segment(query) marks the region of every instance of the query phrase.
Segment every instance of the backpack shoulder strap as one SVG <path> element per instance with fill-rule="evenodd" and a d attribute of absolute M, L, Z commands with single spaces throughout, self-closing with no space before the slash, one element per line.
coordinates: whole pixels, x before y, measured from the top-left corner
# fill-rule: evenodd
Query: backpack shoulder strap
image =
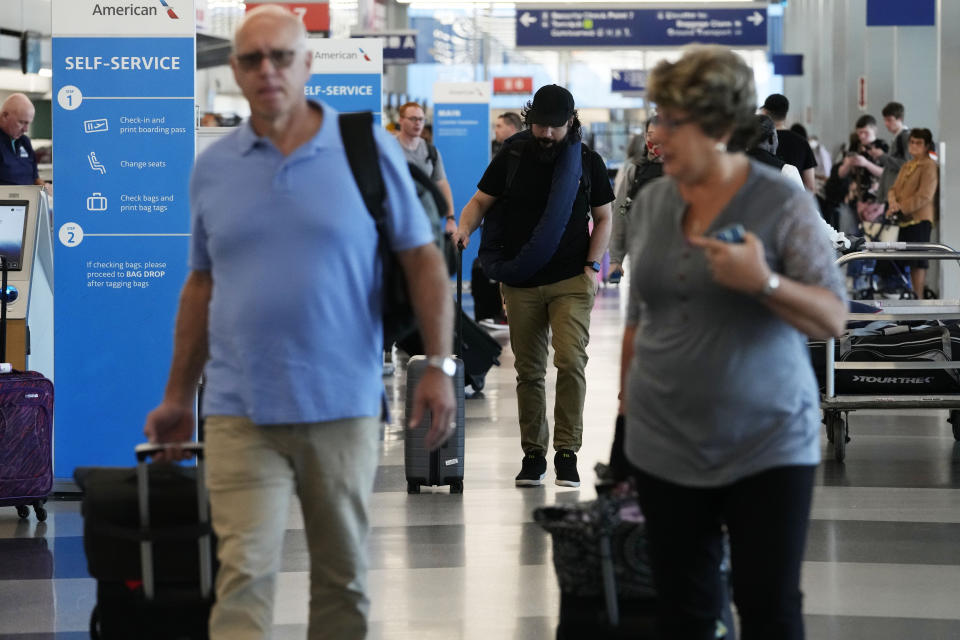
<path fill-rule="evenodd" d="M 408 163 L 408 168 L 415 184 L 427 192 L 436 206 L 438 213 L 441 217 L 447 206 L 446 200 L 443 194 L 432 179 L 416 165 L 412 163 Z"/>
<path fill-rule="evenodd" d="M 435 167 L 437 163 L 439 155 L 438 151 L 435 145 L 425 140 L 425 143 L 427 147 L 427 157 L 431 164 Z"/>
<path fill-rule="evenodd" d="M 373 133 L 373 125 L 372 112 L 364 112 L 339 114 L 339 121 L 341 136 L 352 173 L 368 210 L 375 221 L 378 232 L 383 234 L 386 214 L 383 205 L 386 191 L 380 169 L 377 145 Z"/>
<path fill-rule="evenodd" d="M 520 164 L 521 154 L 521 149 L 520 145 L 513 145 L 501 151 L 507 154 L 507 169 L 504 189 L 502 195 L 506 195 L 510 189 Z"/>
<path fill-rule="evenodd" d="M 591 149 L 585 144 L 581 142 L 581 160 L 582 164 L 581 173 L 581 184 L 586 196 L 588 207 L 590 207 L 592 167 L 591 158 Z"/>

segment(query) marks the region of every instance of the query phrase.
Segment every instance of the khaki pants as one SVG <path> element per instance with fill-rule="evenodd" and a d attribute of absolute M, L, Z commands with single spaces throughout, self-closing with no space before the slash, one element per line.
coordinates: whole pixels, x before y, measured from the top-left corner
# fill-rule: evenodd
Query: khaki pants
<path fill-rule="evenodd" d="M 210 617 L 211 640 L 259 640 L 271 637 L 276 576 L 280 568 L 291 494 L 296 491 L 301 503 L 311 566 L 309 639 L 361 640 L 366 637 L 369 603 L 365 594 L 367 562 L 368 509 L 378 461 L 380 420 L 372 417 L 308 424 L 257 426 L 244 417 L 209 416 L 205 423 L 208 486 L 210 491 L 212 523 L 218 539 L 219 570 L 216 582 L 217 600 Z"/>
<path fill-rule="evenodd" d="M 554 365 L 557 369 L 556 398 L 554 410 L 555 427 L 553 448 L 578 451 L 582 443 L 583 409 L 586 390 L 585 372 L 590 319 L 596 288 L 596 278 L 583 274 L 559 282 L 538 287 L 522 288 L 501 285 L 507 311 L 511 344 L 515 357 L 521 445 L 524 453 L 545 455 L 549 448 L 549 430 L 546 415 L 545 381 L 548 353 L 548 328 L 551 332 L 554 351 Z"/>

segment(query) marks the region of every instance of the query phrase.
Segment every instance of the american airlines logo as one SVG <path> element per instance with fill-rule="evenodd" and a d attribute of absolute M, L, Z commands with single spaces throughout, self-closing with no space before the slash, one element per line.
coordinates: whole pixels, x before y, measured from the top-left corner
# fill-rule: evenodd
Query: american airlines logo
<path fill-rule="evenodd" d="M 359 60 L 361 55 L 365 61 L 372 62 L 372 60 L 369 56 L 363 49 L 358 47 L 359 53 L 343 51 L 316 51 L 314 54 L 314 59 L 319 60 Z"/>
<path fill-rule="evenodd" d="M 93 6 L 92 15 L 97 16 L 154 16 L 159 15 L 158 7 L 154 4 L 134 4 L 130 3 L 125 5 L 103 5 L 98 3 Z M 179 19 L 179 17 L 166 0 L 155 0 L 166 10 L 166 14 L 172 19 Z"/>
<path fill-rule="evenodd" d="M 876 384 L 929 384 L 933 381 L 933 377 L 897 377 L 893 376 L 887 377 L 853 375 L 853 382 L 869 383 Z"/>

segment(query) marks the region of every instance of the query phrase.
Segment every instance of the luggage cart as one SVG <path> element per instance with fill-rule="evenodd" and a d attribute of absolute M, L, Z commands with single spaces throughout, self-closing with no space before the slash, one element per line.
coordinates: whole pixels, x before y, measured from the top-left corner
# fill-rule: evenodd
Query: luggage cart
<path fill-rule="evenodd" d="M 832 444 L 835 459 L 840 462 L 844 461 L 849 440 L 848 413 L 860 409 L 947 409 L 951 413 L 949 418 L 955 440 L 960 441 L 960 394 L 912 395 L 837 395 L 835 387 L 835 371 L 845 369 L 870 370 L 960 370 L 960 360 L 941 362 L 896 361 L 888 362 L 835 362 L 835 338 L 826 340 L 826 389 L 821 402 L 828 441 Z M 857 321 L 960 320 L 960 300 L 891 300 L 879 299 L 859 301 L 865 304 L 877 307 L 882 311 L 875 313 L 850 313 L 847 319 Z M 866 242 L 860 250 L 842 256 L 836 261 L 839 266 L 858 260 L 956 260 L 960 265 L 960 253 L 947 245 L 934 243 Z"/>

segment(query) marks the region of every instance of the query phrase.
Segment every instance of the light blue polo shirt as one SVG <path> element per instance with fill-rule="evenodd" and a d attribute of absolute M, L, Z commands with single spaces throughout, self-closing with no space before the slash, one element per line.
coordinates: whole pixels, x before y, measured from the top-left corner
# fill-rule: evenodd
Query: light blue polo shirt
<path fill-rule="evenodd" d="M 321 102 L 314 105 L 324 112 L 323 124 L 313 139 L 285 157 L 268 139 L 258 137 L 248 122 L 210 147 L 197 160 L 191 180 L 192 235 L 189 268 L 212 273 L 213 290 L 209 313 L 209 360 L 205 368 L 204 415 L 244 415 L 258 424 L 302 423 L 381 415 L 382 381 L 381 265 L 377 250 L 378 234 L 351 172 L 340 135 L 336 111 Z M 429 221 L 419 202 L 400 146 L 386 132 L 375 129 L 385 187 L 390 246 L 396 252 L 434 242 Z"/>

